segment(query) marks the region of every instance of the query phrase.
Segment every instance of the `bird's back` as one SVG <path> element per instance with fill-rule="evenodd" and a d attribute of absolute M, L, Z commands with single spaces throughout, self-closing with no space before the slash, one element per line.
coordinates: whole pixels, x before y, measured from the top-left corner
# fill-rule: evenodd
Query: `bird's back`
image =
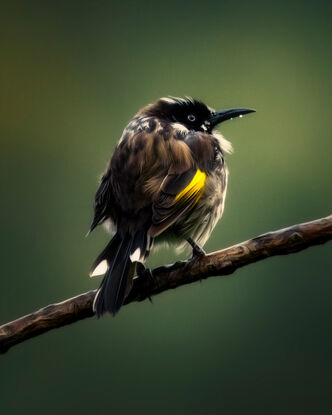
<path fill-rule="evenodd" d="M 123 213 L 127 213 L 130 215 L 135 215 L 152 204 L 153 200 L 159 189 L 171 166 L 181 166 L 181 168 L 189 168 L 193 163 L 191 151 L 186 144 L 178 139 L 178 132 L 170 127 L 167 123 L 159 121 L 152 117 L 140 117 L 132 120 L 125 129 L 121 138 L 115 150 L 110 163 L 110 167 L 112 174 L 112 183 L 113 191 L 118 203 L 121 207 Z"/>

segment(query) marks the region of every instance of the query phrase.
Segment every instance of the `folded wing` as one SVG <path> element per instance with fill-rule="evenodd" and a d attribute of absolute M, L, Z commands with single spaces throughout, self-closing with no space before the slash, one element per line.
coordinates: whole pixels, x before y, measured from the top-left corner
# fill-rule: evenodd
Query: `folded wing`
<path fill-rule="evenodd" d="M 149 230 L 149 235 L 152 237 L 156 237 L 175 222 L 183 215 L 188 213 L 198 201 L 203 194 L 206 177 L 206 173 L 195 167 L 194 167 L 182 172 L 175 172 L 171 168 L 161 185 L 160 190 L 152 206 L 153 212 L 152 221 L 152 225 Z"/>

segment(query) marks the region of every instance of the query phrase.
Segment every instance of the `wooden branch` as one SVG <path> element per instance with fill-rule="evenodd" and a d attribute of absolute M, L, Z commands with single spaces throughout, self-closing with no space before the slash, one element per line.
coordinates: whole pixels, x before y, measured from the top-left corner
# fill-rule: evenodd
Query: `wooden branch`
<path fill-rule="evenodd" d="M 131 292 L 126 300 L 125 304 L 135 301 L 140 301 L 167 290 L 213 276 L 218 276 L 231 274 L 239 268 L 263 259 L 277 255 L 283 255 L 297 252 L 311 246 L 324 243 L 332 239 L 332 215 L 327 217 L 265 234 L 217 252 L 212 253 L 202 257 L 176 263 L 172 265 L 159 267 L 152 271 L 154 278 L 136 278 Z M 92 305 L 96 291 L 93 290 L 56 304 L 50 305 L 35 312 L 8 323 L 0 327 L 0 352 L 4 353 L 11 347 L 28 339 L 55 328 L 70 324 L 85 318 L 93 316 Z"/>

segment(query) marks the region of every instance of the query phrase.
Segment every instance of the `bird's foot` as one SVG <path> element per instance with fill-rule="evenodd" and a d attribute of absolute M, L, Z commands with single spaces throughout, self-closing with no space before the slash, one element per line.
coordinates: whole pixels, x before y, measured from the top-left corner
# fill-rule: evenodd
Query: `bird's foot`
<path fill-rule="evenodd" d="M 188 238 L 187 241 L 192 247 L 193 249 L 192 254 L 192 258 L 200 258 L 205 256 L 206 254 L 206 253 L 192 238 Z"/>

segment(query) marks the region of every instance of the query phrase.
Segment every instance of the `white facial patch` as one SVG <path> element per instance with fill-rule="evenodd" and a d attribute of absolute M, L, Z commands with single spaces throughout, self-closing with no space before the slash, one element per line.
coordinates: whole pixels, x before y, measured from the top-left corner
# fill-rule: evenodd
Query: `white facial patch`
<path fill-rule="evenodd" d="M 233 147 L 231 143 L 231 142 L 226 139 L 218 132 L 217 131 L 213 131 L 213 136 L 218 139 L 219 142 L 222 150 L 229 154 L 233 153 Z"/>

